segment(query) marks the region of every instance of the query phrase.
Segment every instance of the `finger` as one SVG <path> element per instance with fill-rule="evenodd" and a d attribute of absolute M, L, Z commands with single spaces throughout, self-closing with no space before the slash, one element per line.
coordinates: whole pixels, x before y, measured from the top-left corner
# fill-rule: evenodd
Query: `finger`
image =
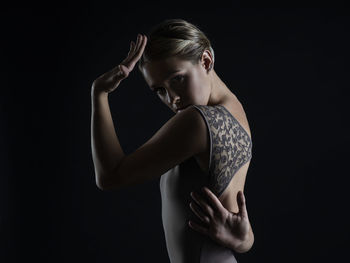
<path fill-rule="evenodd" d="M 135 44 L 132 40 L 130 44 L 130 49 L 129 51 L 126 59 L 124 59 L 122 63 L 124 63 L 128 68 L 130 67 L 132 63 L 131 62 L 134 58 L 136 53 L 137 47 L 139 44 L 139 36 L 138 34 L 136 41 L 136 43 Z"/>
<path fill-rule="evenodd" d="M 237 201 L 239 208 L 239 213 L 241 214 L 242 218 L 248 218 L 248 214 L 246 206 L 246 202 L 245 197 L 242 191 L 239 191 L 237 195 Z"/>
<path fill-rule="evenodd" d="M 203 187 L 202 190 L 205 195 L 213 208 L 218 211 L 220 211 L 223 207 L 222 203 L 221 202 L 217 197 L 209 188 L 205 187 Z"/>
<path fill-rule="evenodd" d="M 188 221 L 190 222 L 188 223 L 191 228 L 205 235 L 207 235 L 208 231 L 205 227 L 203 227 L 196 223 L 192 221 Z"/>
<path fill-rule="evenodd" d="M 122 79 L 126 77 L 127 77 L 128 74 L 127 73 L 126 67 L 124 65 L 120 64 L 119 63 L 119 67 L 117 72 L 115 76 L 114 77 L 120 78 Z"/>
<path fill-rule="evenodd" d="M 132 40 L 130 43 L 130 47 L 128 53 L 126 57 L 121 63 L 122 64 L 126 65 L 129 69 L 130 65 L 130 61 L 133 56 L 134 56 L 135 44 Z"/>
<path fill-rule="evenodd" d="M 211 224 L 210 223 L 210 220 L 208 216 L 204 215 L 200 210 L 199 208 L 195 203 L 191 202 L 190 205 L 191 210 L 198 216 L 201 221 L 207 225 Z"/>
<path fill-rule="evenodd" d="M 145 35 L 143 35 L 143 39 L 141 47 L 142 51 L 143 54 L 143 51 L 147 43 L 147 36 Z"/>
<path fill-rule="evenodd" d="M 136 52 L 138 50 L 142 41 L 142 37 L 141 34 L 138 34 L 137 39 L 136 46 L 135 50 L 136 48 Z"/>
<path fill-rule="evenodd" d="M 121 64 L 120 64 L 115 67 L 109 72 L 111 78 L 112 76 L 113 80 L 115 78 L 124 78 L 126 75 L 126 71 L 123 69 Z"/>
<path fill-rule="evenodd" d="M 128 56 L 132 55 L 134 53 L 135 45 L 135 44 L 132 40 L 130 43 L 130 49 L 128 53 Z"/>
<path fill-rule="evenodd" d="M 102 75 L 102 77 L 111 78 L 112 76 L 112 79 L 115 75 L 116 74 L 119 72 L 119 65 L 116 66 L 107 72 Z"/>
<path fill-rule="evenodd" d="M 214 212 L 212 208 L 207 204 L 208 203 L 204 201 L 197 193 L 191 192 L 191 196 L 198 205 L 202 208 L 204 212 L 210 216 L 210 218 L 212 218 L 214 214 Z"/>
<path fill-rule="evenodd" d="M 142 35 L 138 34 L 136 42 L 136 44 L 133 44 L 133 48 L 132 52 L 129 53 L 131 54 L 128 54 L 127 58 L 123 61 L 128 68 L 133 68 L 134 65 L 137 61 L 139 59 L 138 56 L 141 43 L 141 36 Z"/>
<path fill-rule="evenodd" d="M 145 46 L 148 40 L 147 36 L 145 35 L 143 35 L 143 39 L 142 46 Z"/>
<path fill-rule="evenodd" d="M 121 65 L 120 63 L 119 68 L 122 72 L 122 73 L 127 74 L 129 72 L 127 66 L 126 66 L 122 64 Z"/>
<path fill-rule="evenodd" d="M 139 60 L 144 50 L 146 43 L 147 43 L 146 36 L 141 36 L 141 38 L 138 46 L 135 51 L 135 54 L 133 59 L 135 63 Z"/>

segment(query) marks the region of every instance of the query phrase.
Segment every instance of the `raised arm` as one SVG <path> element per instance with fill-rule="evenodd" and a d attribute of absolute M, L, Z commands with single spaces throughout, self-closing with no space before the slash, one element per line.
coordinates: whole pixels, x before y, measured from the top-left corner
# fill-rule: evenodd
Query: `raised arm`
<path fill-rule="evenodd" d="M 104 187 L 105 182 L 104 181 L 107 176 L 122 159 L 125 155 L 122 149 L 115 131 L 108 101 L 108 93 L 104 92 L 97 92 L 92 88 L 91 95 L 92 106 L 91 119 L 91 139 L 92 155 L 94 164 L 96 184 L 102 190 Z"/>
<path fill-rule="evenodd" d="M 122 61 L 118 66 L 100 76 L 93 82 L 91 90 L 91 100 L 92 104 L 91 121 L 91 139 L 92 155 L 95 169 L 96 183 L 99 188 L 103 188 L 105 178 L 121 160 L 124 156 L 124 153 L 121 147 L 117 136 L 115 132 L 109 106 L 108 101 L 108 94 L 116 89 L 122 80 L 128 77 L 142 53 L 146 43 L 146 39 L 142 39 L 141 35 L 138 35 L 136 44 L 131 40 L 130 49 L 127 58 Z"/>
<path fill-rule="evenodd" d="M 196 109 L 189 107 L 174 116 L 166 123 L 161 128 L 152 138 L 131 154 L 125 155 L 122 149 L 115 131 L 113 122 L 108 102 L 108 94 L 116 89 L 122 79 L 129 75 L 135 64 L 143 52 L 146 40 L 138 40 L 134 48 L 132 43 L 127 59 L 110 71 L 104 74 L 94 81 L 91 92 L 92 100 L 91 135 L 92 156 L 95 168 L 96 182 L 97 186 L 103 190 L 110 190 L 115 189 L 129 185 L 138 184 L 151 179 L 159 177 L 168 170 L 181 162 L 194 155 L 204 151 L 207 144 L 206 124 Z"/>

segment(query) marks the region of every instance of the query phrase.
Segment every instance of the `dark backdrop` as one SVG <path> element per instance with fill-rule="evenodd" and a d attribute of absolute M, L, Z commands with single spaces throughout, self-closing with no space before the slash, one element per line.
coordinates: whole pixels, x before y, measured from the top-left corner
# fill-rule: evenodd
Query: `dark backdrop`
<path fill-rule="evenodd" d="M 349 9 L 246 9 L 233 4 L 216 7 L 204 5 L 188 7 L 174 5 L 166 9 L 161 5 L 135 4 L 131 2 L 115 7 L 98 5 L 71 9 L 55 7 L 1 9 L 1 35 L 0 158 L 0 262 L 7 262 L 93 262 L 169 262 L 165 242 L 161 219 L 159 180 L 115 192 L 105 192 L 98 189 L 95 183 L 90 140 L 90 125 L 91 111 L 90 88 L 94 79 L 118 64 L 126 57 L 131 39 L 135 40 L 137 33 L 146 33 L 149 28 L 167 18 L 183 18 L 199 26 L 211 40 L 216 56 L 215 70 L 243 104 L 250 124 L 253 140 L 253 158 L 248 171 L 245 189 L 248 211 L 255 235 L 255 244 L 249 252 L 237 255 L 238 262 L 340 262 L 349 244 L 348 208 L 349 108 L 348 83 Z M 137 69 L 108 97 L 118 137 L 125 152 L 131 153 L 152 136 L 173 114 L 149 89 Z"/>

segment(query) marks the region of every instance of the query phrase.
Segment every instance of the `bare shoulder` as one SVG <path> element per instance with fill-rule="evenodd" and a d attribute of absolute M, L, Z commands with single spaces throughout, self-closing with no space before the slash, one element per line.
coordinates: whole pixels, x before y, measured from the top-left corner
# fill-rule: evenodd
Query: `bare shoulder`
<path fill-rule="evenodd" d="M 165 126 L 170 126 L 167 128 L 174 128 L 174 129 L 182 131 L 188 134 L 194 134 L 198 140 L 203 142 L 205 140 L 206 136 L 206 124 L 200 113 L 198 111 L 193 105 L 191 105 L 171 118 L 163 127 L 165 128 Z M 188 138 L 192 138 L 190 137 L 186 136 L 184 137 L 180 137 L 176 139 L 181 140 L 187 137 Z M 169 132 L 171 132 L 167 129 L 163 129 Z"/>
<path fill-rule="evenodd" d="M 220 104 L 223 105 L 240 124 L 247 132 L 251 138 L 251 132 L 249 124 L 244 108 L 242 104 L 238 99 L 237 97 L 233 97 Z"/>
<path fill-rule="evenodd" d="M 189 133 L 193 134 L 201 147 L 199 147 L 200 150 L 196 154 L 204 152 L 207 148 L 205 147 L 208 143 L 208 136 L 207 125 L 201 114 L 196 108 L 193 104 L 181 112 L 175 115 L 174 120 L 180 129 L 186 130 Z"/>

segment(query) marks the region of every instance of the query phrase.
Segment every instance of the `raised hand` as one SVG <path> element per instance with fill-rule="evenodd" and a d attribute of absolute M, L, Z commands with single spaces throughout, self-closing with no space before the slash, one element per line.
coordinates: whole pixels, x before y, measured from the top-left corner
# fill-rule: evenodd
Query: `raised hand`
<path fill-rule="evenodd" d="M 130 49 L 126 58 L 118 65 L 109 71 L 100 76 L 96 79 L 94 81 L 92 85 L 94 92 L 104 92 L 109 93 L 115 90 L 123 79 L 127 78 L 137 62 L 141 57 L 144 51 L 147 41 L 147 36 L 139 34 L 137 35 L 136 45 L 132 40 L 130 44 Z"/>
<path fill-rule="evenodd" d="M 239 208 L 238 214 L 227 210 L 221 203 L 214 193 L 210 191 L 207 187 L 204 187 L 203 197 L 197 193 L 190 193 L 195 202 L 191 202 L 190 205 L 191 209 L 201 222 L 200 225 L 190 220 L 189 223 L 190 227 L 199 232 L 208 236 L 217 243 L 228 248 L 238 248 L 246 241 L 249 236 L 250 226 L 245 199 L 243 192 L 239 191 L 237 195 L 237 200 Z"/>

